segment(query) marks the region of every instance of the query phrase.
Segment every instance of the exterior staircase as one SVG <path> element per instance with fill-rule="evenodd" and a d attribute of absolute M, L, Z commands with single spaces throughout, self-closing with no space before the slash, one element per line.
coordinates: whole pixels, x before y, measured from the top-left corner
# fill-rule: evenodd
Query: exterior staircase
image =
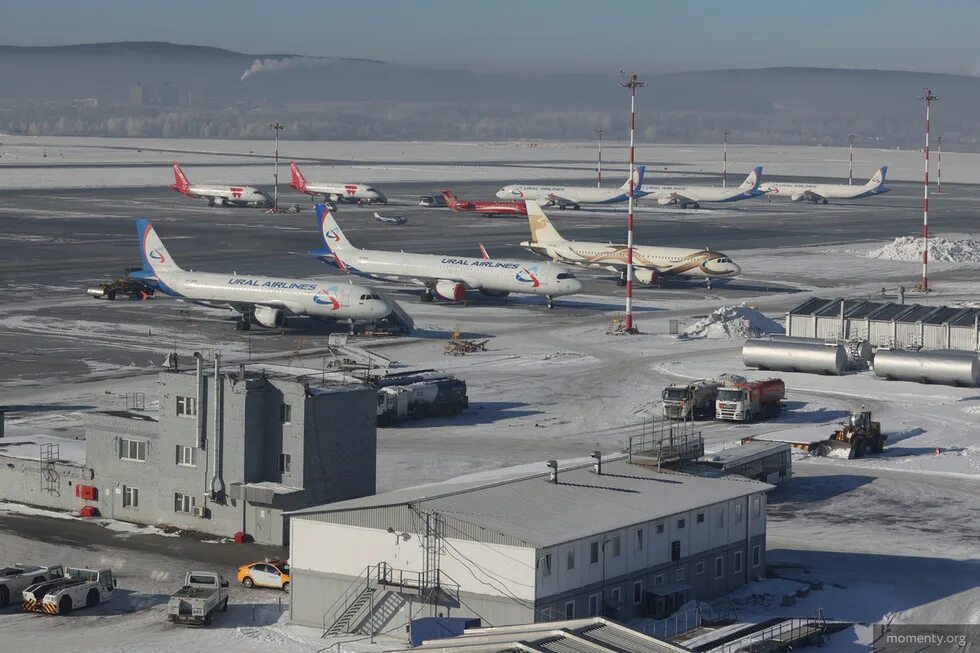
<path fill-rule="evenodd" d="M 354 597 L 352 601 L 344 606 L 342 611 L 336 617 L 328 628 L 324 631 L 323 636 L 327 636 L 336 635 L 348 631 L 350 624 L 354 618 L 371 599 L 377 588 L 371 587 L 364 587 L 362 591 Z"/>

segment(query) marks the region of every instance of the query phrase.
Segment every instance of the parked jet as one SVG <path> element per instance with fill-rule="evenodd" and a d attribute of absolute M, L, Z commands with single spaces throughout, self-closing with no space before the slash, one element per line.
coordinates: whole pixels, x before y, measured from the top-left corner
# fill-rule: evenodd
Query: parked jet
<path fill-rule="evenodd" d="M 285 325 L 288 316 L 309 316 L 319 319 L 378 319 L 388 316 L 392 311 L 392 304 L 369 287 L 339 282 L 319 282 L 314 280 L 199 272 L 181 269 L 158 237 L 149 219 L 138 219 L 136 225 L 143 265 L 142 269 L 130 273 L 130 277 L 178 299 L 205 305 L 231 308 L 241 314 L 238 329 L 248 330 L 253 322 L 265 327 L 278 328 Z"/>
<path fill-rule="evenodd" d="M 881 166 L 865 185 L 800 183 L 790 182 L 771 182 L 764 187 L 765 192 L 777 197 L 788 197 L 793 201 L 805 201 L 827 204 L 829 199 L 858 199 L 888 192 L 892 190 L 884 185 L 887 172 L 887 166 Z"/>
<path fill-rule="evenodd" d="M 442 195 L 448 208 L 457 212 L 476 212 L 485 217 L 491 217 L 495 215 L 522 216 L 526 215 L 526 208 L 522 202 L 510 201 L 473 201 L 459 200 L 450 190 L 443 190 Z"/>
<path fill-rule="evenodd" d="M 316 199 L 317 197 L 330 201 L 356 203 L 360 204 L 369 203 L 387 203 L 386 197 L 378 190 L 368 185 L 357 183 L 308 182 L 300 171 L 296 163 L 290 160 L 290 167 L 292 178 L 289 186 Z"/>
<path fill-rule="evenodd" d="M 625 201 L 629 198 L 630 180 L 629 179 L 619 188 L 600 188 L 588 186 L 559 186 L 514 184 L 503 187 L 496 194 L 497 198 L 536 201 L 542 204 L 556 206 L 560 209 L 570 208 L 579 209 L 582 204 L 611 204 Z M 635 196 L 640 198 L 643 181 L 645 166 L 637 166 L 633 174 L 633 188 Z"/>
<path fill-rule="evenodd" d="M 625 244 L 571 241 L 564 239 L 554 227 L 538 203 L 529 201 L 527 205 L 531 240 L 520 243 L 523 248 L 556 261 L 579 266 L 612 270 L 621 273 L 621 284 L 625 283 L 628 251 Z M 633 250 L 634 276 L 636 280 L 645 283 L 655 283 L 659 277 L 689 277 L 706 279 L 709 287 L 712 279 L 734 277 L 741 273 L 740 267 L 724 254 L 706 249 L 695 249 L 634 245 Z"/>
<path fill-rule="evenodd" d="M 431 302 L 435 297 L 454 302 L 463 301 L 467 290 L 476 290 L 485 295 L 503 297 L 511 293 L 546 295 L 548 308 L 553 308 L 553 297 L 579 293 L 584 285 L 565 266 L 521 260 L 474 258 L 361 249 L 354 247 L 346 237 L 330 212 L 322 205 L 317 205 L 318 226 L 324 248 L 309 253 L 350 273 L 388 280 L 423 285 L 422 302 Z"/>
<path fill-rule="evenodd" d="M 375 212 L 374 216 L 377 221 L 383 224 L 399 225 L 403 225 L 407 223 L 407 219 L 403 216 L 383 216 Z"/>
<path fill-rule="evenodd" d="M 731 202 L 746 199 L 764 194 L 760 188 L 763 166 L 756 166 L 739 187 L 701 186 L 665 185 L 648 187 L 641 190 L 640 197 L 650 197 L 654 199 L 661 205 L 676 205 L 682 208 L 692 207 L 699 208 L 701 203 L 712 202 Z"/>
<path fill-rule="evenodd" d="M 208 199 L 208 206 L 238 206 L 261 207 L 272 206 L 272 199 L 265 193 L 251 186 L 228 186 L 211 184 L 197 185 L 191 185 L 178 163 L 174 160 L 173 167 L 175 182 L 169 188 L 190 197 Z"/>

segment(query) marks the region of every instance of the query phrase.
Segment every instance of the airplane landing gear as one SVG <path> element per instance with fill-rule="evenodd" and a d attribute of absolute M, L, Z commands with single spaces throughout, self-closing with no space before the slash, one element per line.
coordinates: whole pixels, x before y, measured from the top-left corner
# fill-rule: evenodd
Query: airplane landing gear
<path fill-rule="evenodd" d="M 250 330 L 251 322 L 249 315 L 243 314 L 236 325 L 236 330 L 245 331 Z"/>
<path fill-rule="evenodd" d="M 620 277 L 617 281 L 617 286 L 623 287 L 627 285 L 626 271 L 625 270 L 621 272 L 621 276 Z"/>
<path fill-rule="evenodd" d="M 547 295 L 546 297 L 547 303 L 546 302 L 547 309 L 551 310 L 552 309 L 554 308 L 554 299 L 551 295 Z"/>
<path fill-rule="evenodd" d="M 822 201 L 822 204 L 828 204 L 828 201 L 825 197 Z"/>
<path fill-rule="evenodd" d="M 434 297 L 433 293 L 431 289 L 425 289 L 422 293 L 420 297 L 420 301 L 424 303 L 429 303 L 433 301 Z"/>

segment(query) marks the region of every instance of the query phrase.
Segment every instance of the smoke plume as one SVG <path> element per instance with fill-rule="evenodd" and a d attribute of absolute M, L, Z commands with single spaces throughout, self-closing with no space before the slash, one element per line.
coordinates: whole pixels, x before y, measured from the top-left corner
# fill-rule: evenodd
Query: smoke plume
<path fill-rule="evenodd" d="M 313 68 L 330 66 L 333 62 L 329 59 L 313 57 L 301 57 L 287 57 L 276 59 L 271 58 L 261 59 L 255 59 L 250 67 L 244 71 L 241 77 L 241 82 L 257 73 L 265 72 L 294 70 L 304 68 Z"/>

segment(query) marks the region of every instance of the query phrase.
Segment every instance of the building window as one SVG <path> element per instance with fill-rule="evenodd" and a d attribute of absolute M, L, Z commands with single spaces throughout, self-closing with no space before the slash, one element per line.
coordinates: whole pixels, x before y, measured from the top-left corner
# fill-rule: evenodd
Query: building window
<path fill-rule="evenodd" d="M 752 498 L 752 517 L 756 518 L 761 516 L 761 501 L 760 497 L 756 496 Z"/>
<path fill-rule="evenodd" d="M 196 506 L 196 497 L 191 495 L 179 493 L 175 493 L 175 512 L 184 513 L 191 513 Z"/>
<path fill-rule="evenodd" d="M 724 509 L 720 509 L 716 515 L 716 529 L 720 529 L 724 527 L 725 519 Z"/>
<path fill-rule="evenodd" d="M 675 581 L 684 581 L 686 578 L 686 568 L 680 567 L 675 570 Z"/>
<path fill-rule="evenodd" d="M 195 397 L 181 396 L 177 395 L 176 398 L 176 415 L 180 417 L 193 417 L 197 415 L 197 401 Z"/>
<path fill-rule="evenodd" d="M 564 611 L 565 615 L 565 619 L 574 619 L 575 607 L 575 601 L 569 601 L 565 603 L 565 607 Z"/>
<path fill-rule="evenodd" d="M 642 551 L 644 544 L 644 531 L 641 527 L 635 530 L 636 537 L 635 542 L 635 551 Z"/>
<path fill-rule="evenodd" d="M 672 542 L 671 549 L 671 561 L 678 561 L 681 556 L 681 542 L 677 540 Z"/>
<path fill-rule="evenodd" d="M 635 581 L 633 584 L 633 605 L 640 605 L 643 600 L 643 585 L 642 581 Z"/>
<path fill-rule="evenodd" d="M 721 556 L 715 558 L 715 579 L 722 579 L 724 576 L 724 558 Z"/>
<path fill-rule="evenodd" d="M 147 443 L 144 441 L 122 438 L 119 441 L 119 458 L 125 460 L 146 462 L 146 447 Z"/>
<path fill-rule="evenodd" d="M 176 464 L 182 466 L 187 466 L 191 467 L 195 466 L 194 459 L 194 448 L 189 446 L 177 445 L 176 448 Z"/>
<path fill-rule="evenodd" d="M 590 543 L 590 563 L 595 564 L 599 562 L 599 545 L 598 541 Z"/>
<path fill-rule="evenodd" d="M 610 600 L 611 606 L 614 610 L 618 610 L 620 606 L 621 600 L 621 595 L 619 587 L 613 587 L 610 594 Z"/>
<path fill-rule="evenodd" d="M 656 534 L 663 534 L 664 532 L 664 524 L 665 523 L 661 522 L 656 524 Z"/>
<path fill-rule="evenodd" d="M 695 574 L 697 575 L 701 575 L 704 573 L 705 569 L 705 564 L 702 560 L 701 562 L 697 562 L 695 566 Z"/>
<path fill-rule="evenodd" d="M 287 424 L 291 422 L 291 406 L 288 404 L 281 404 L 279 412 L 280 422 L 283 424 Z"/>
<path fill-rule="evenodd" d="M 123 486 L 123 495 L 122 503 L 123 507 L 134 508 L 139 507 L 139 491 L 137 488 L 129 486 Z"/>
<path fill-rule="evenodd" d="M 573 548 L 567 549 L 566 568 L 568 570 L 573 570 L 575 567 L 575 549 Z"/>
<path fill-rule="evenodd" d="M 686 524 L 686 520 L 682 518 L 677 520 L 677 528 L 680 529 L 684 529 Z"/>
<path fill-rule="evenodd" d="M 617 535 L 612 538 L 613 552 L 612 554 L 614 558 L 621 556 L 621 536 Z"/>
<path fill-rule="evenodd" d="M 735 504 L 734 508 L 735 514 L 735 523 L 741 523 L 743 516 L 743 504 L 739 502 Z"/>
<path fill-rule="evenodd" d="M 588 600 L 588 616 L 593 617 L 598 616 L 599 606 L 600 594 L 595 594 L 589 595 Z"/>
<path fill-rule="evenodd" d="M 738 574 L 742 572 L 742 555 L 743 557 L 742 551 L 735 551 L 733 559 L 733 573 Z"/>
<path fill-rule="evenodd" d="M 754 567 L 761 565 L 761 548 L 758 544 L 752 547 L 752 563 Z"/>
<path fill-rule="evenodd" d="M 552 571 L 552 557 L 550 553 L 545 555 L 540 559 L 542 570 L 542 575 L 546 577 L 550 576 Z"/>
<path fill-rule="evenodd" d="M 663 584 L 665 578 L 663 574 L 659 574 L 655 576 L 654 582 L 655 586 L 659 586 Z"/>
<path fill-rule="evenodd" d="M 696 518 L 696 523 L 703 523 L 704 521 L 705 516 L 703 512 L 699 513 L 697 513 Z"/>
<path fill-rule="evenodd" d="M 279 469 L 280 473 L 290 473 L 291 458 L 291 454 L 281 454 L 279 458 Z"/>

